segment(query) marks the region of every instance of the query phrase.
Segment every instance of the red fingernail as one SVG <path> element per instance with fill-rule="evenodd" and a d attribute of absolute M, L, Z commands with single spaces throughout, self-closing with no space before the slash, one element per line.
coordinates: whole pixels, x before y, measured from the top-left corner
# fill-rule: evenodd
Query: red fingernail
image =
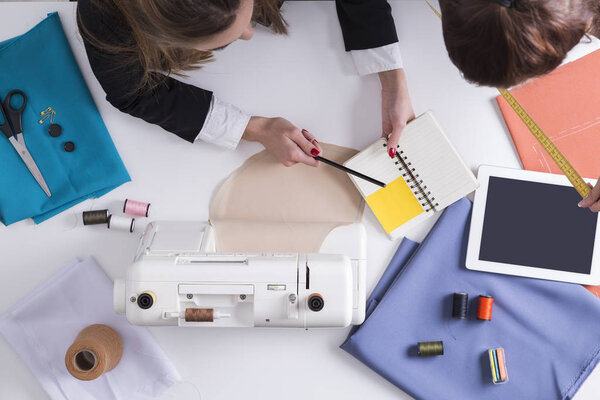
<path fill-rule="evenodd" d="M 305 129 L 301 129 L 303 130 L 300 132 L 304 133 L 308 133 L 309 132 Z"/>
<path fill-rule="evenodd" d="M 314 147 L 311 151 L 312 156 L 315 157 L 319 155 L 321 153 L 315 148 Z"/>
<path fill-rule="evenodd" d="M 396 150 L 395 148 L 390 148 L 389 151 L 389 155 L 392 159 L 395 156 Z"/>

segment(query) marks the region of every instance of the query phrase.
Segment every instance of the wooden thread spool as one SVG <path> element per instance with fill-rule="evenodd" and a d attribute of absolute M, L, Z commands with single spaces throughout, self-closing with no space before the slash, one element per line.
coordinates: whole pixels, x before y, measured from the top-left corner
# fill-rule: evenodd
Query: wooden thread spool
<path fill-rule="evenodd" d="M 94 324 L 85 328 L 78 334 L 73 343 L 66 352 L 65 359 L 65 365 L 70 374 L 77 379 L 87 381 L 96 379 L 106 372 L 110 371 L 118 365 L 123 353 L 123 348 L 122 339 L 116 331 L 108 326 L 100 324 Z"/>

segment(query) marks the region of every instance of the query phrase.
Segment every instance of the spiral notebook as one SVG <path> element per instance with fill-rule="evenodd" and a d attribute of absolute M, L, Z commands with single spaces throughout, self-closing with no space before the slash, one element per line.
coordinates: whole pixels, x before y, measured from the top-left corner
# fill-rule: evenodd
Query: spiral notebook
<path fill-rule="evenodd" d="M 384 188 L 350 175 L 351 179 L 391 239 L 403 236 L 413 227 L 476 189 L 478 185 L 475 177 L 454 148 L 431 112 L 426 112 L 409 123 L 401 135 L 397 153 L 394 159 L 389 157 L 385 138 L 379 139 L 347 161 L 344 165 L 387 184 Z"/>

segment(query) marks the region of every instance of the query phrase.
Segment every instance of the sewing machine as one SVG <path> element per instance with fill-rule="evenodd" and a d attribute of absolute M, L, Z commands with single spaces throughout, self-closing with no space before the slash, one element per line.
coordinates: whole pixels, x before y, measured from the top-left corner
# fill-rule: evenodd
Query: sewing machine
<path fill-rule="evenodd" d="M 282 253 L 216 253 L 213 229 L 207 223 L 158 221 L 150 223 L 141 241 L 134 263 L 127 269 L 125 280 L 116 280 L 114 284 L 114 308 L 117 313 L 125 314 L 130 323 L 137 325 L 165 325 L 219 327 L 341 327 L 362 323 L 365 317 L 366 289 L 366 233 L 361 223 L 338 227 L 331 231 L 316 254 Z"/>

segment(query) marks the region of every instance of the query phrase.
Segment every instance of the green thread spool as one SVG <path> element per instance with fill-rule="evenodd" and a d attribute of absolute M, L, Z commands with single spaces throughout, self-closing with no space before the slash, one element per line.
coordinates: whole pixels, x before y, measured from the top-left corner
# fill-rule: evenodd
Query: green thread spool
<path fill-rule="evenodd" d="M 432 356 L 443 355 L 444 353 L 443 345 L 443 341 L 434 341 L 430 342 L 418 342 L 418 355 L 422 357 L 425 356 Z"/>

